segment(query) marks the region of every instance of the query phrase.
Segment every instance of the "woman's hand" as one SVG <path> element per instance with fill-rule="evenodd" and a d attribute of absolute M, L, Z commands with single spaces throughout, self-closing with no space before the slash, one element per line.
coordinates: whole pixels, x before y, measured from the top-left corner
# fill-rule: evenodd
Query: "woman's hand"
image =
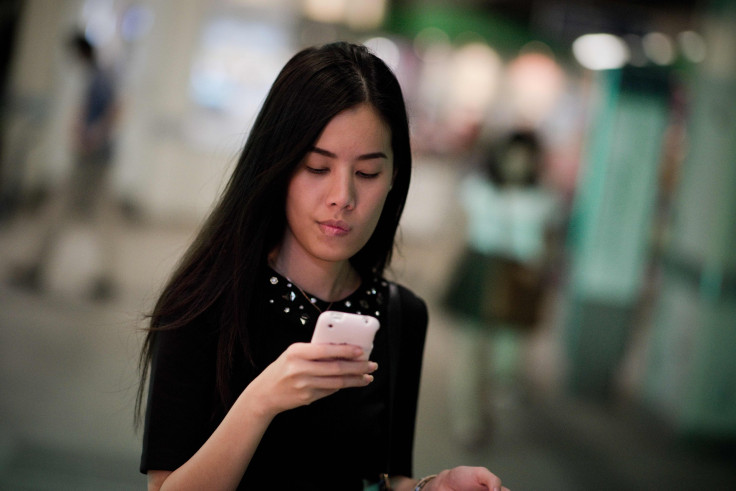
<path fill-rule="evenodd" d="M 263 414 L 272 417 L 281 412 L 311 403 L 345 388 L 367 386 L 373 379 L 372 373 L 377 369 L 377 363 L 358 359 L 363 353 L 362 348 L 351 345 L 343 345 L 296 343 L 290 346 L 250 384 L 246 389 L 253 401 L 258 401 Z"/>
<path fill-rule="evenodd" d="M 501 479 L 483 467 L 473 467 L 462 466 L 451 469 L 442 471 L 423 488 L 424 491 L 473 491 L 477 490 L 508 491 L 508 488 L 502 486 Z"/>

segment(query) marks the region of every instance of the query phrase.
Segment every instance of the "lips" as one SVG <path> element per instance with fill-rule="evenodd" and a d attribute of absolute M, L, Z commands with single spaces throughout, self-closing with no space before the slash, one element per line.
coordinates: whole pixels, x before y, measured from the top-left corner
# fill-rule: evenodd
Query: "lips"
<path fill-rule="evenodd" d="M 324 221 L 319 221 L 318 224 L 321 231 L 327 235 L 332 236 L 342 236 L 346 235 L 351 231 L 352 227 L 346 222 L 338 220 L 328 220 Z"/>

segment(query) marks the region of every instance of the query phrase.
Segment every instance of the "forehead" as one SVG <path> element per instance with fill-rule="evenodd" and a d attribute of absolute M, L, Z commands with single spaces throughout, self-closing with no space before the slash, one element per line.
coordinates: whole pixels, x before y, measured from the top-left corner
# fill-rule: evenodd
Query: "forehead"
<path fill-rule="evenodd" d="M 327 144 L 365 147 L 378 146 L 383 149 L 390 147 L 391 137 L 391 130 L 380 114 L 371 104 L 361 104 L 342 111 L 333 117 L 323 130 L 317 141 L 320 145 Z"/>

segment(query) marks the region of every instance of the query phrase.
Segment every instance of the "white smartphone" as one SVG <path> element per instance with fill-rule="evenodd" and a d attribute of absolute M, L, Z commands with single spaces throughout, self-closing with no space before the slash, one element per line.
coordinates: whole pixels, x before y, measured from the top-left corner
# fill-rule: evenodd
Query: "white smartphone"
<path fill-rule="evenodd" d="M 335 311 L 324 311 L 318 318 L 311 342 L 315 343 L 348 344 L 356 345 L 363 348 L 364 353 L 361 359 L 368 359 L 373 347 L 373 341 L 376 333 L 380 326 L 379 321 L 375 317 Z"/>

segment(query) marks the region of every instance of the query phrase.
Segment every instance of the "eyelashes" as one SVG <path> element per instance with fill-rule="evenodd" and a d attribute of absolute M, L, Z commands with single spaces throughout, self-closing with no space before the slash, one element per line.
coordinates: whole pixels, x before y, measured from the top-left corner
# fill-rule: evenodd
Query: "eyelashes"
<path fill-rule="evenodd" d="M 372 179 L 377 178 L 380 174 L 380 172 L 373 173 L 369 173 L 363 172 L 358 171 L 356 174 L 360 177 L 367 179 Z"/>
<path fill-rule="evenodd" d="M 310 174 L 319 175 L 325 175 L 329 173 L 330 169 L 326 167 L 312 167 L 306 164 L 305 168 Z M 375 172 L 375 173 L 360 171 L 356 171 L 356 175 L 361 178 L 368 179 L 374 179 L 378 177 L 382 172 Z"/>
<path fill-rule="evenodd" d="M 305 166 L 307 171 L 312 174 L 318 175 L 322 175 L 327 173 L 328 171 L 329 173 L 329 169 L 325 168 L 319 168 L 311 167 L 307 165 L 308 166 Z"/>

